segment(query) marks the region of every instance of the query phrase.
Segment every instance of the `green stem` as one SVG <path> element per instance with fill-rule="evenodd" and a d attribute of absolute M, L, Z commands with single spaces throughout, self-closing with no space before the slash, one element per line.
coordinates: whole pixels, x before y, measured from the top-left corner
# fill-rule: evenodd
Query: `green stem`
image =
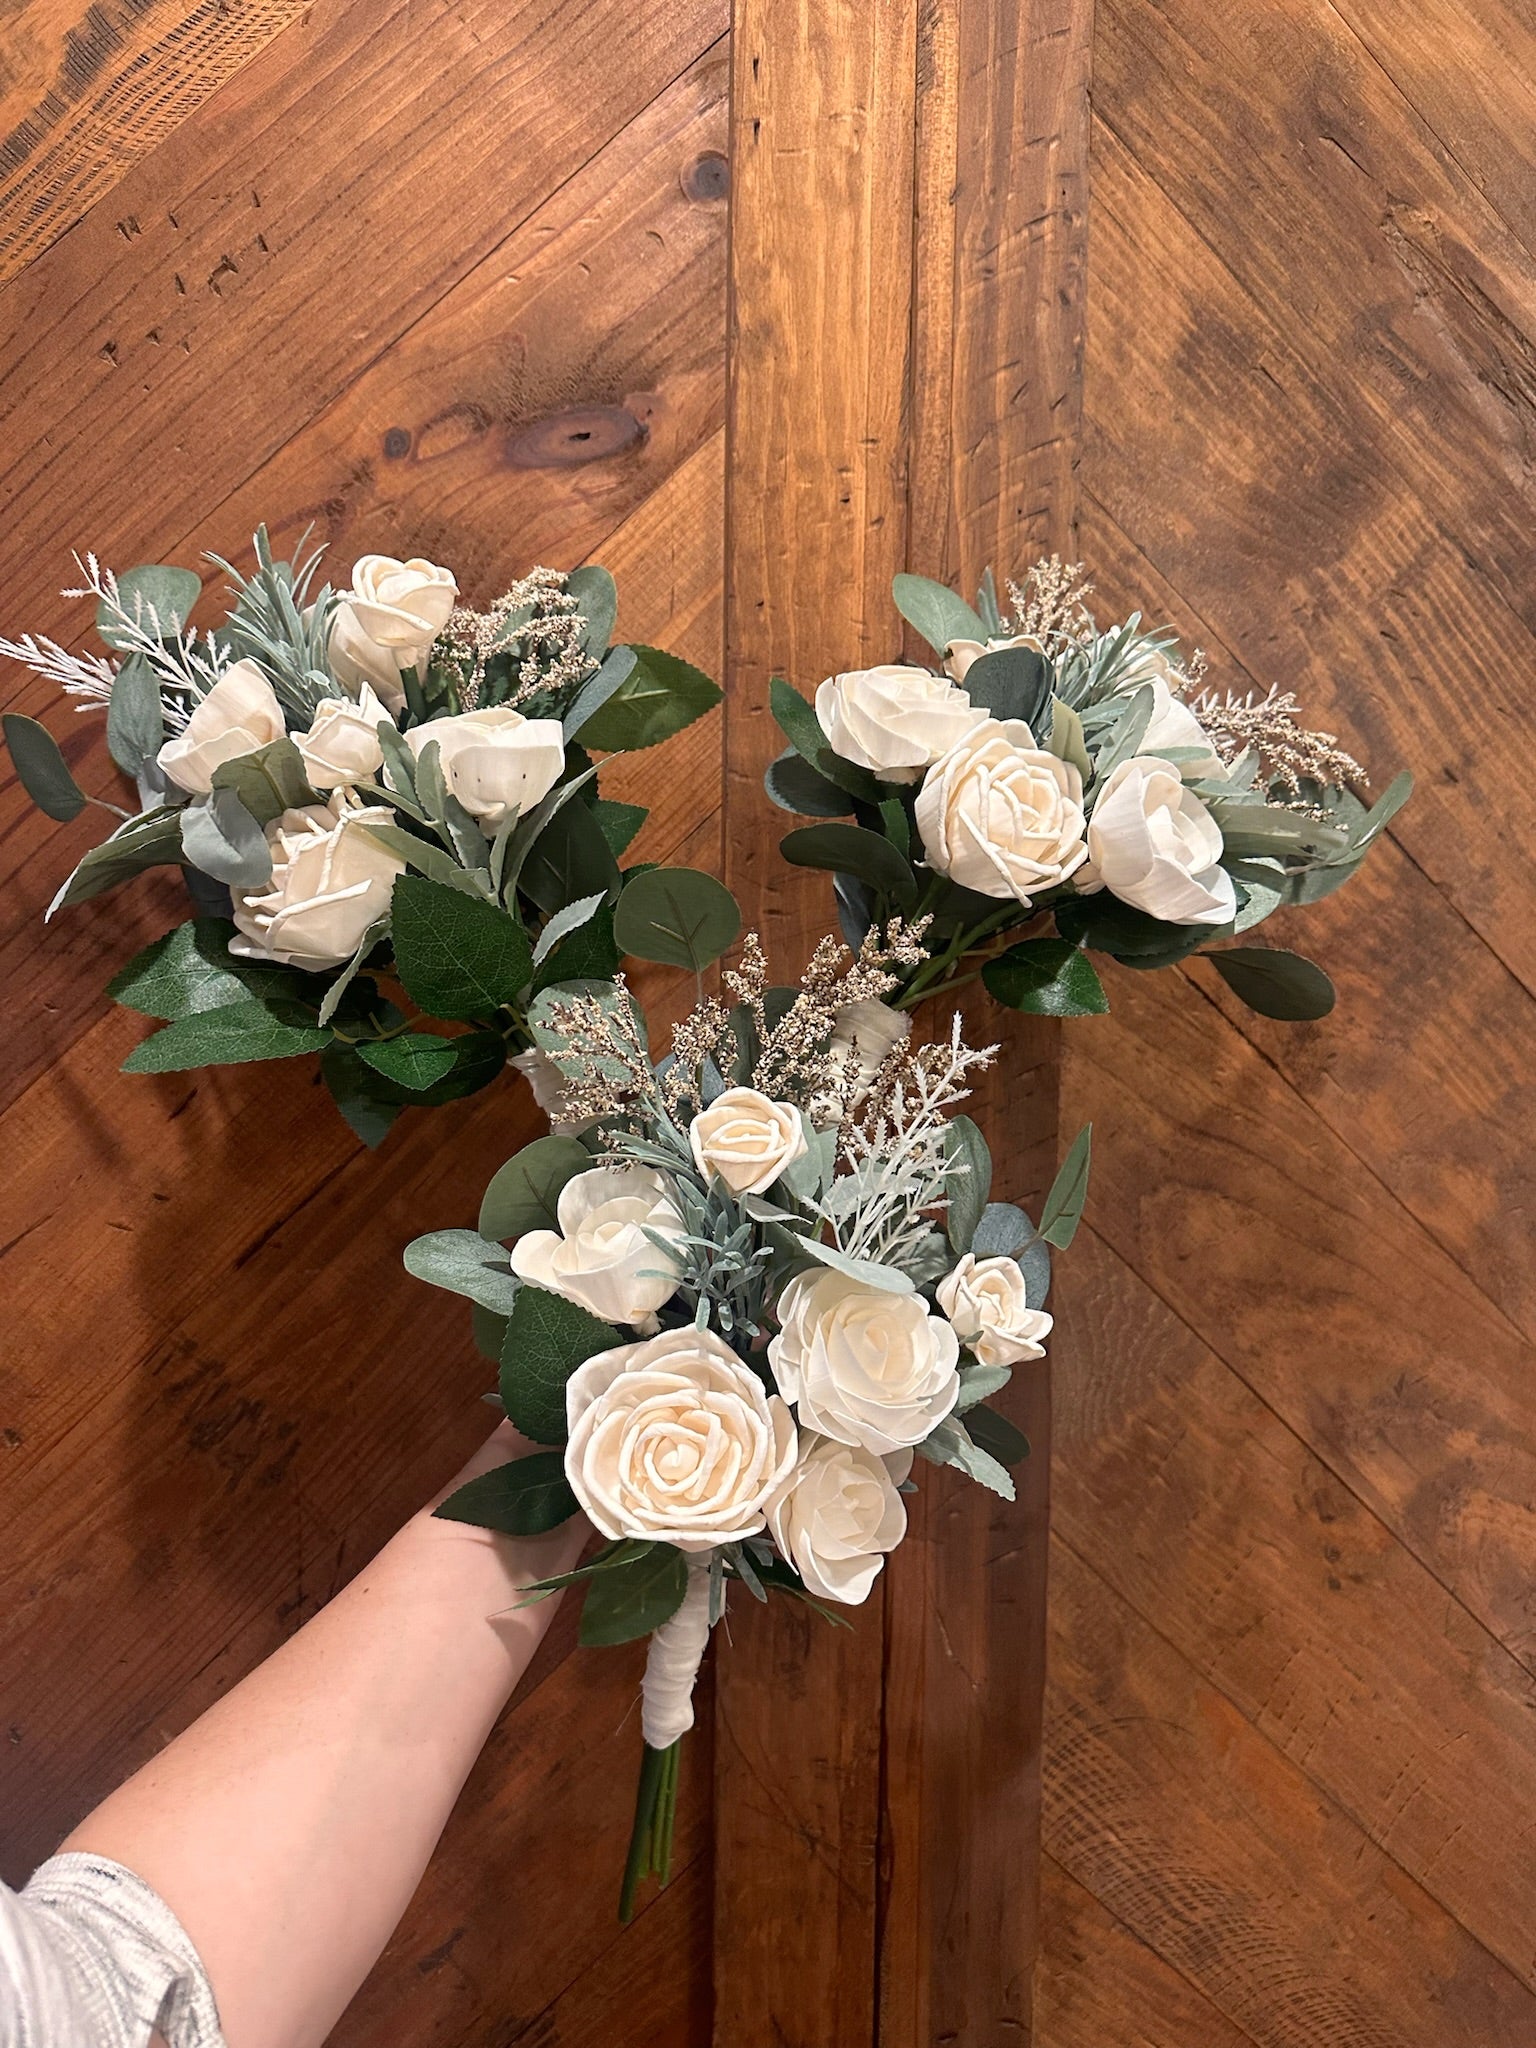
<path fill-rule="evenodd" d="M 676 1806 L 678 1742 L 663 1750 L 644 1746 L 638 1784 L 635 1813 L 622 1885 L 619 1912 L 621 1923 L 632 1919 L 636 1894 L 643 1880 L 656 1873 L 664 1886 L 669 1879 L 673 1824 Z"/>

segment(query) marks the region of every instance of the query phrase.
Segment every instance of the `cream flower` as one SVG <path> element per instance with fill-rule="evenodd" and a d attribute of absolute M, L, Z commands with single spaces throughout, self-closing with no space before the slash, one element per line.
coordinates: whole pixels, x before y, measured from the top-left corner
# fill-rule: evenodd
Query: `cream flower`
<path fill-rule="evenodd" d="M 984 714 L 973 708 L 967 695 L 945 678 L 916 667 L 888 664 L 835 676 L 820 684 L 814 701 L 818 721 L 835 754 L 889 781 L 911 783 L 983 719 Z"/>
<path fill-rule="evenodd" d="M 797 1408 L 802 1425 L 842 1442 L 882 1455 L 921 1442 L 954 1406 L 959 1394 L 957 1337 L 949 1322 L 930 1313 L 921 1295 L 882 1291 L 831 1268 L 819 1268 L 796 1275 L 784 1290 L 776 1311 L 782 1328 L 769 1344 L 769 1358 L 778 1388 Z"/>
<path fill-rule="evenodd" d="M 769 1506 L 768 1521 L 776 1545 L 814 1595 L 848 1604 L 860 1604 L 867 1598 L 888 1554 L 906 1534 L 907 1516 L 897 1483 L 911 1466 L 910 1451 L 884 1460 L 873 1453 L 809 1432 L 801 1435 L 799 1457 L 785 1485 Z"/>
<path fill-rule="evenodd" d="M 565 1456 L 566 1477 L 596 1529 L 609 1538 L 660 1541 L 692 1553 L 741 1540 L 764 1529 L 767 1504 L 792 1469 L 798 1449 L 794 1422 L 783 1400 L 766 1392 L 761 1381 L 714 1331 L 686 1327 L 601 1352 L 576 1368 L 567 1383 L 568 1441 Z"/>
<path fill-rule="evenodd" d="M 346 691 L 359 693 L 364 686 L 372 687 L 391 714 L 399 714 L 406 702 L 399 664 L 393 651 L 377 645 L 362 631 L 350 601 L 343 600 L 334 614 L 327 647 L 327 660 L 334 679 Z"/>
<path fill-rule="evenodd" d="M 996 898 L 1014 898 L 1027 906 L 1032 894 L 1054 886 L 1073 874 L 1086 858 L 1082 780 L 1077 767 L 1035 746 L 1030 728 L 1023 721 L 987 719 L 929 770 L 916 802 L 916 820 L 930 866 L 966 888 Z"/>
<path fill-rule="evenodd" d="M 811 1118 L 821 1128 L 840 1122 L 845 1113 L 858 1108 L 885 1059 L 911 1035 L 911 1016 L 871 997 L 844 1005 L 837 1011 L 828 1049 L 829 1089 L 812 1101 Z"/>
<path fill-rule="evenodd" d="M 254 660 L 244 659 L 227 668 L 193 709 L 184 730 L 163 744 L 157 756 L 159 768 L 178 788 L 193 794 L 210 794 L 214 769 L 283 737 L 286 729 L 282 707 L 269 681 Z"/>
<path fill-rule="evenodd" d="M 1092 878 L 1123 901 L 1157 919 L 1174 924 L 1224 924 L 1235 916 L 1236 900 L 1232 878 L 1218 863 L 1224 846 L 1220 829 L 1203 803 L 1181 783 L 1178 766 L 1154 756 L 1137 755 L 1113 768 L 1097 799 L 1087 832 Z"/>
<path fill-rule="evenodd" d="M 376 727 L 389 716 L 386 709 L 367 681 L 361 684 L 357 702 L 348 697 L 330 697 L 319 700 L 309 730 L 294 736 L 312 788 L 322 791 L 354 785 L 375 775 L 383 765 L 383 752 Z"/>
<path fill-rule="evenodd" d="M 233 890 L 233 917 L 239 935 L 230 942 L 230 951 L 243 957 L 263 958 L 313 971 L 341 966 L 351 958 L 370 926 L 388 914 L 394 880 L 406 865 L 367 833 L 369 823 L 393 823 L 394 812 L 385 807 L 346 808 L 336 801 L 287 811 L 265 828 L 273 863 L 270 881 L 258 888 Z"/>
<path fill-rule="evenodd" d="M 1042 644 L 1037 636 L 1032 634 L 1018 634 L 1008 638 L 990 639 L 984 643 L 974 640 L 961 639 L 950 643 L 945 656 L 945 668 L 957 684 L 962 684 L 971 665 L 983 655 L 1013 648 L 1025 648 L 1035 652 L 1043 652 Z"/>
<path fill-rule="evenodd" d="M 1197 758 L 1179 764 L 1181 775 L 1192 778 L 1225 778 L 1227 770 L 1192 708 L 1174 693 L 1162 673 L 1150 672 L 1137 675 L 1136 682 L 1119 685 L 1122 695 L 1144 685 L 1153 689 L 1153 714 L 1137 752 L 1141 755 L 1160 755 L 1168 748 L 1193 748 L 1202 750 Z M 1165 660 L 1167 673 L 1178 674 Z"/>
<path fill-rule="evenodd" d="M 404 737 L 418 758 L 427 744 L 437 742 L 446 785 L 468 813 L 476 818 L 487 837 L 493 838 L 512 811 L 529 812 L 555 787 L 565 767 L 563 728 L 558 719 L 530 719 L 508 706 L 493 707 L 436 719 L 412 728 Z"/>
<path fill-rule="evenodd" d="M 391 709 L 397 709 L 404 700 L 399 671 L 424 666 L 434 640 L 446 624 L 458 596 L 456 581 L 449 571 L 420 558 L 404 561 L 381 555 L 365 555 L 354 564 L 352 590 L 343 596 L 333 622 L 328 652 L 333 673 L 344 686 L 354 688 L 363 680 L 371 681 Z"/>
<path fill-rule="evenodd" d="M 690 1145 L 701 1174 L 717 1176 L 735 1197 L 763 1193 L 793 1161 L 805 1154 L 808 1148 L 800 1112 L 794 1105 L 778 1102 L 750 1087 L 734 1087 L 726 1090 L 690 1121 Z"/>
<path fill-rule="evenodd" d="M 1008 1257 L 977 1258 L 968 1252 L 936 1288 L 938 1300 L 961 1342 L 970 1349 L 981 1364 L 1001 1367 L 1044 1356 L 1043 1340 L 1054 1324 L 1049 1313 L 1029 1308 L 1025 1278 L 1016 1260 Z"/>
<path fill-rule="evenodd" d="M 680 1262 L 647 1232 L 672 1240 L 682 1233 L 682 1220 L 659 1175 L 639 1165 L 594 1168 L 574 1175 L 562 1188 L 556 1206 L 560 1229 L 526 1232 L 511 1249 L 511 1268 L 520 1278 L 570 1299 L 605 1321 L 637 1325 L 649 1320 L 674 1292 L 682 1270 Z"/>

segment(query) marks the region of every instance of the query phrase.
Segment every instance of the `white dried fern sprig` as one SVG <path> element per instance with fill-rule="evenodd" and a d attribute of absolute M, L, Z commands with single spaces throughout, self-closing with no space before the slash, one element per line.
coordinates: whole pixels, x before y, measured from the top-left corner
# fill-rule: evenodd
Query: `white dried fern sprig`
<path fill-rule="evenodd" d="M 93 654 L 76 655 L 48 637 L 25 634 L 18 640 L 0 638 L 0 655 L 26 667 L 67 694 L 86 700 L 75 707 L 82 712 L 106 708 L 117 671 L 109 660 Z"/>
<path fill-rule="evenodd" d="M 135 594 L 131 609 L 124 603 L 115 573 L 99 563 L 94 553 L 73 556 L 84 580 L 82 587 L 67 589 L 61 594 L 70 599 L 94 598 L 109 611 L 124 652 L 143 656 L 156 675 L 168 724 L 177 730 L 184 726 L 192 708 L 209 691 L 230 663 L 230 657 L 218 642 L 188 626 L 165 637 L 155 607 Z"/>

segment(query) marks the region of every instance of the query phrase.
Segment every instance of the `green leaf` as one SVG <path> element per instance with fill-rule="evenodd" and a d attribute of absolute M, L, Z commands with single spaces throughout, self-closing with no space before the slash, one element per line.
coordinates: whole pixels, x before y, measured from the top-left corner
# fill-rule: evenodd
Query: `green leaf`
<path fill-rule="evenodd" d="M 782 854 L 792 863 L 852 876 L 907 910 L 915 905 L 919 891 L 918 880 L 909 860 L 884 836 L 852 824 L 830 822 L 794 830 L 780 841 Z"/>
<path fill-rule="evenodd" d="M 616 860 L 623 855 L 647 819 L 649 812 L 646 806 L 624 803 L 600 797 L 589 806 Z"/>
<path fill-rule="evenodd" d="M 255 819 L 232 788 L 215 786 L 210 796 L 193 800 L 181 812 L 181 840 L 186 863 L 230 887 L 257 888 L 269 880 L 272 873 L 272 856 L 262 825 Z"/>
<path fill-rule="evenodd" d="M 223 920 L 199 919 L 187 921 L 140 951 L 107 985 L 106 994 L 124 1007 L 152 1017 L 170 1020 L 267 997 L 300 995 L 305 984 L 296 971 L 270 963 L 244 960 L 228 951 L 235 927 Z"/>
<path fill-rule="evenodd" d="M 653 868 L 632 876 L 623 888 L 614 915 L 614 941 L 624 954 L 700 972 L 727 950 L 739 934 L 742 918 L 735 898 L 723 884 L 701 871 L 680 867 Z"/>
<path fill-rule="evenodd" d="M 1382 794 L 1357 822 L 1350 832 L 1351 849 L 1357 856 L 1363 854 L 1407 801 L 1414 787 L 1414 778 L 1409 771 L 1404 770 L 1394 777 Z"/>
<path fill-rule="evenodd" d="M 1159 967 L 1172 964 L 1226 933 L 1230 927 L 1219 925 L 1174 925 L 1152 917 L 1106 892 L 1067 898 L 1056 904 L 1053 913 L 1058 932 L 1067 940 L 1108 954 L 1129 965 Z"/>
<path fill-rule="evenodd" d="M 911 822 L 905 807 L 897 798 L 882 799 L 879 808 L 883 833 L 904 859 L 910 859 L 911 847 Z"/>
<path fill-rule="evenodd" d="M 1051 699 L 1052 718 L 1050 734 L 1046 743 L 1048 750 L 1077 769 L 1086 786 L 1093 774 L 1093 764 L 1086 745 L 1082 720 L 1077 711 L 1057 696 Z"/>
<path fill-rule="evenodd" d="M 484 902 L 472 878 L 442 847 L 419 838 L 398 825 L 371 821 L 357 828 L 437 885 Z"/>
<path fill-rule="evenodd" d="M 918 1454 L 934 1463 L 951 1465 L 1010 1502 L 1016 1498 L 1016 1489 L 1006 1467 L 971 1438 L 967 1424 L 953 1414 L 916 1447 Z M 982 1413 L 977 1408 L 972 1414 Z"/>
<path fill-rule="evenodd" d="M 385 917 L 377 920 L 365 931 L 352 956 L 328 987 L 320 1005 L 317 1022 L 323 1026 L 329 1024 L 346 997 L 364 961 L 389 931 L 389 919 Z"/>
<path fill-rule="evenodd" d="M 152 866 L 181 864 L 180 808 L 167 805 L 125 821 L 108 839 L 87 853 L 57 892 L 45 916 L 50 919 L 61 908 L 95 898 Z"/>
<path fill-rule="evenodd" d="M 330 1043 L 330 1033 L 317 1027 L 284 1023 L 263 1003 L 249 999 L 177 1018 L 135 1048 L 123 1063 L 123 1072 L 160 1073 L 294 1056 L 323 1049 Z"/>
<path fill-rule="evenodd" d="M 1038 1235 L 1044 1240 L 1060 1249 L 1066 1249 L 1073 1239 L 1085 1205 L 1090 1172 L 1092 1125 L 1088 1124 L 1079 1132 L 1053 1182 L 1042 1209 Z"/>
<path fill-rule="evenodd" d="M 540 990 L 556 982 L 575 980 L 610 981 L 620 966 L 620 955 L 613 938 L 613 905 L 601 902 L 594 915 L 575 929 L 546 955 L 535 971 L 534 988 Z"/>
<path fill-rule="evenodd" d="M 1026 1436 L 1012 1423 L 992 1409 L 977 1404 L 967 1411 L 966 1428 L 976 1446 L 1006 1467 L 1016 1466 L 1030 1455 L 1030 1443 Z"/>
<path fill-rule="evenodd" d="M 1044 657 L 1035 650 L 1019 647 L 997 648 L 974 659 L 966 671 L 963 686 L 973 705 L 999 720 L 1023 720 L 1035 734 L 1051 697 L 1051 671 Z"/>
<path fill-rule="evenodd" d="M 1123 695 L 1123 708 L 1106 734 L 1100 736 L 1095 762 L 1094 788 L 1101 789 L 1115 767 L 1132 758 L 1143 743 L 1155 709 L 1155 694 L 1149 684 L 1144 684 Z"/>
<path fill-rule="evenodd" d="M 628 679 L 637 664 L 634 651 L 627 647 L 616 647 L 608 653 L 597 670 L 583 683 L 564 715 L 562 722 L 563 737 L 568 744 L 579 740 L 585 728 L 600 713 Z"/>
<path fill-rule="evenodd" d="M 589 805 L 579 799 L 562 803 L 533 841 L 519 871 L 518 886 L 540 908 L 551 915 L 572 901 L 594 894 L 606 897 L 616 895 L 620 885 L 619 869 L 602 828 Z"/>
<path fill-rule="evenodd" d="M 778 807 L 795 815 L 823 817 L 845 817 L 854 810 L 854 797 L 824 775 L 792 746 L 775 759 L 764 773 L 765 792 Z"/>
<path fill-rule="evenodd" d="M 286 736 L 215 768 L 212 775 L 213 790 L 227 789 L 233 792 L 251 815 L 263 826 L 274 821 L 285 811 L 319 803 L 324 800 L 309 785 L 303 759 L 293 741 Z"/>
<path fill-rule="evenodd" d="M 535 1228 L 558 1229 L 557 1203 L 560 1192 L 570 1178 L 593 1167 L 592 1157 L 575 1137 L 551 1134 L 531 1142 L 512 1157 L 494 1174 L 483 1195 L 477 1226 L 480 1235 L 489 1240 L 512 1240 Z"/>
<path fill-rule="evenodd" d="M 899 573 L 893 580 L 893 597 L 898 611 L 924 638 L 940 657 L 956 640 L 973 640 L 984 643 L 989 637 L 982 619 L 964 600 L 946 586 L 927 578 Z"/>
<path fill-rule="evenodd" d="M 579 1504 L 565 1477 L 562 1456 L 555 1450 L 529 1454 L 482 1473 L 455 1491 L 434 1510 L 435 1517 L 490 1529 L 511 1536 L 533 1536 L 555 1528 L 578 1512 Z"/>
<path fill-rule="evenodd" d="M 541 1444 L 563 1444 L 567 1436 L 565 1385 L 578 1364 L 625 1341 L 617 1330 L 563 1297 L 531 1284 L 519 1288 L 502 1350 L 500 1390 L 508 1418 L 530 1439 Z"/>
<path fill-rule="evenodd" d="M 1043 938 L 1020 942 L 986 965 L 981 975 L 985 986 L 996 1000 L 1015 1010 L 1031 1014 L 1063 1017 L 1105 1014 L 1110 1008 L 1097 972 L 1084 953 L 1065 939 Z"/>
<path fill-rule="evenodd" d="M 6 713 L 0 721 L 19 781 L 32 802 L 50 818 L 67 822 L 78 815 L 87 802 L 52 735 L 41 723 L 20 713 Z"/>
<path fill-rule="evenodd" d="M 566 578 L 566 590 L 576 601 L 578 610 L 586 623 L 584 643 L 587 652 L 594 661 L 601 662 L 611 641 L 618 608 L 618 595 L 614 579 L 609 571 L 598 565 L 590 564 L 573 569 Z"/>
<path fill-rule="evenodd" d="M 1001 1391 L 1012 1381 L 1012 1369 L 1006 1366 L 989 1366 L 976 1363 L 959 1369 L 960 1395 L 953 1412 L 957 1415 L 962 1415 L 986 1399 L 989 1394 Z"/>
<path fill-rule="evenodd" d="M 554 912 L 540 932 L 533 948 L 532 963 L 539 968 L 560 942 L 592 919 L 604 902 L 604 895 L 600 892 L 577 899 Z"/>
<path fill-rule="evenodd" d="M 155 759 L 164 740 L 164 714 L 158 679 L 149 661 L 141 655 L 131 655 L 122 665 L 112 685 L 106 724 L 107 747 L 115 764 L 128 776 L 136 777 Z"/>
<path fill-rule="evenodd" d="M 1242 1002 L 1261 1015 L 1285 1021 L 1312 1021 L 1327 1015 L 1335 1006 L 1334 986 L 1325 972 L 1305 957 L 1284 949 L 1232 948 L 1203 954 Z"/>
<path fill-rule="evenodd" d="M 914 1286 L 910 1276 L 896 1268 L 856 1257 L 811 1237 L 797 1236 L 794 1241 L 794 1249 L 809 1255 L 818 1262 L 848 1276 L 877 1291 L 898 1294 L 913 1293 Z"/>
<path fill-rule="evenodd" d="M 414 1092 L 429 1087 L 449 1073 L 456 1063 L 454 1041 L 426 1033 L 404 1033 L 392 1038 L 358 1042 L 356 1049 L 360 1058 L 376 1071 Z"/>
<path fill-rule="evenodd" d="M 992 1176 L 991 1154 L 984 1135 L 972 1119 L 962 1114 L 951 1118 L 945 1137 L 946 1154 L 950 1163 L 946 1179 L 946 1233 L 957 1254 L 969 1249 L 989 1199 Z"/>
<path fill-rule="evenodd" d="M 1024 1277 L 1026 1289 L 1026 1305 L 1032 1309 L 1041 1309 L 1049 1295 L 1051 1280 L 1051 1264 L 1050 1249 L 1038 1235 L 1017 1256 L 1017 1262 Z"/>
<path fill-rule="evenodd" d="M 688 1567 L 684 1554 L 672 1546 L 658 1543 L 641 1546 L 624 1561 L 591 1576 L 585 1597 L 578 1637 L 584 1647 L 608 1647 L 650 1635 L 680 1609 L 687 1591 Z"/>
<path fill-rule="evenodd" d="M 477 1303 L 471 1303 L 471 1315 L 473 1336 L 476 1347 L 482 1356 L 499 1366 L 502 1347 L 504 1343 L 508 1317 L 496 1313 Z M 496 1398 L 499 1406 L 499 1394 Z"/>
<path fill-rule="evenodd" d="M 320 1054 L 321 1074 L 340 1114 L 357 1137 L 371 1150 L 382 1143 L 399 1112 L 398 1092 L 364 1065 L 352 1048 L 335 1041 Z"/>
<path fill-rule="evenodd" d="M 832 750 L 813 708 L 784 679 L 776 677 L 770 681 L 770 704 L 773 716 L 794 750 L 826 780 L 868 804 L 878 803 L 880 793 L 878 782 L 867 770 L 843 759 Z"/>
<path fill-rule="evenodd" d="M 497 1314 L 512 1315 L 521 1290 L 502 1248 L 485 1240 L 475 1230 L 451 1229 L 428 1233 L 405 1246 L 403 1258 L 407 1271 L 430 1284 L 466 1297 Z"/>
<path fill-rule="evenodd" d="M 1231 858 L 1309 856 L 1326 858 L 1350 852 L 1350 839 L 1343 831 L 1290 809 L 1257 803 L 1225 803 L 1210 801 L 1207 806 L 1221 831 L 1225 856 Z"/>
<path fill-rule="evenodd" d="M 139 565 L 120 573 L 116 579 L 121 610 L 139 621 L 142 628 L 163 642 L 179 637 L 201 593 L 201 580 L 193 571 L 169 565 Z M 98 605 L 96 627 L 105 644 L 119 652 L 131 646 L 111 610 L 104 602 Z"/>
<path fill-rule="evenodd" d="M 678 657 L 648 646 L 636 645 L 631 650 L 636 658 L 634 669 L 607 703 L 583 726 L 580 737 L 584 745 L 605 752 L 632 751 L 654 746 L 680 732 L 721 701 L 722 691 L 704 673 Z"/>
<path fill-rule="evenodd" d="M 1033 1227 L 1024 1211 L 1012 1203 L 988 1202 L 984 1207 L 973 1231 L 968 1248 L 978 1259 L 993 1257 L 1015 1257 L 1025 1246 L 1033 1235 Z"/>
<path fill-rule="evenodd" d="M 430 1016 L 459 1020 L 492 1017 L 500 1006 L 511 1003 L 529 981 L 533 967 L 528 933 L 505 911 L 426 878 L 403 874 L 395 879 L 392 900 L 392 933 L 398 974 L 410 998 Z"/>

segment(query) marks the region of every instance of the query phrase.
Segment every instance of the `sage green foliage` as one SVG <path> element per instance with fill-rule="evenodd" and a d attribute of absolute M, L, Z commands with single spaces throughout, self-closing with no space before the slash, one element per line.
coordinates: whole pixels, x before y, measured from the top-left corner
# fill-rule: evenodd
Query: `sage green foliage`
<path fill-rule="evenodd" d="M 453 1493 L 434 1510 L 435 1516 L 516 1536 L 538 1535 L 558 1526 L 578 1511 L 579 1503 L 566 1480 L 559 1452 L 545 1451 L 518 1458 L 475 1477 Z"/>
<path fill-rule="evenodd" d="M 163 706 L 158 678 L 151 663 L 141 654 L 131 654 L 123 663 L 112 686 L 106 729 L 108 749 L 115 764 L 126 774 L 136 777 L 154 762 L 165 737 Z"/>
<path fill-rule="evenodd" d="M 618 1331 L 563 1297 L 530 1285 L 518 1287 L 503 1345 L 499 1389 L 508 1419 L 536 1444 L 563 1444 L 567 1436 L 565 1388 L 571 1372 L 588 1358 L 625 1341 Z"/>
<path fill-rule="evenodd" d="M 37 721 L 20 713 L 6 713 L 0 721 L 18 778 L 30 799 L 50 818 L 67 823 L 83 810 L 87 802 L 52 735 Z"/>
<path fill-rule="evenodd" d="M 1085 1207 L 1091 1163 L 1092 1125 L 1088 1124 L 1079 1132 L 1051 1186 L 1041 1212 L 1039 1237 L 1060 1249 L 1066 1249 L 1073 1239 Z"/>
<path fill-rule="evenodd" d="M 477 1223 L 478 1232 L 486 1239 L 510 1242 L 531 1229 L 558 1229 L 557 1198 L 568 1180 L 593 1166 L 592 1157 L 575 1137 L 551 1134 L 526 1145 L 497 1171 L 484 1192 Z"/>
<path fill-rule="evenodd" d="M 732 893 L 713 877 L 698 870 L 679 867 L 643 869 L 625 884 L 614 913 L 614 940 L 623 953 L 700 973 L 733 944 L 741 928 L 740 910 Z"/>
<path fill-rule="evenodd" d="M 1282 949 L 1232 948 L 1209 952 L 1205 957 L 1246 1005 L 1262 1015 L 1286 1021 L 1318 1020 L 1332 1011 L 1336 1000 L 1333 985 L 1326 973 L 1307 958 Z"/>
<path fill-rule="evenodd" d="M 429 1233 L 408 1243 L 403 1255 L 407 1271 L 431 1284 L 463 1296 L 498 1315 L 513 1315 L 520 1288 L 511 1272 L 505 1252 L 475 1231 L 451 1229 Z"/>
<path fill-rule="evenodd" d="M 117 591 L 123 610 L 156 638 L 163 641 L 176 640 L 183 632 L 188 618 L 202 592 L 201 580 L 195 572 L 169 565 L 140 565 L 123 572 L 117 578 Z M 126 637 L 110 606 L 104 603 L 97 607 L 97 632 L 108 647 L 117 650 L 131 649 L 134 643 Z"/>

